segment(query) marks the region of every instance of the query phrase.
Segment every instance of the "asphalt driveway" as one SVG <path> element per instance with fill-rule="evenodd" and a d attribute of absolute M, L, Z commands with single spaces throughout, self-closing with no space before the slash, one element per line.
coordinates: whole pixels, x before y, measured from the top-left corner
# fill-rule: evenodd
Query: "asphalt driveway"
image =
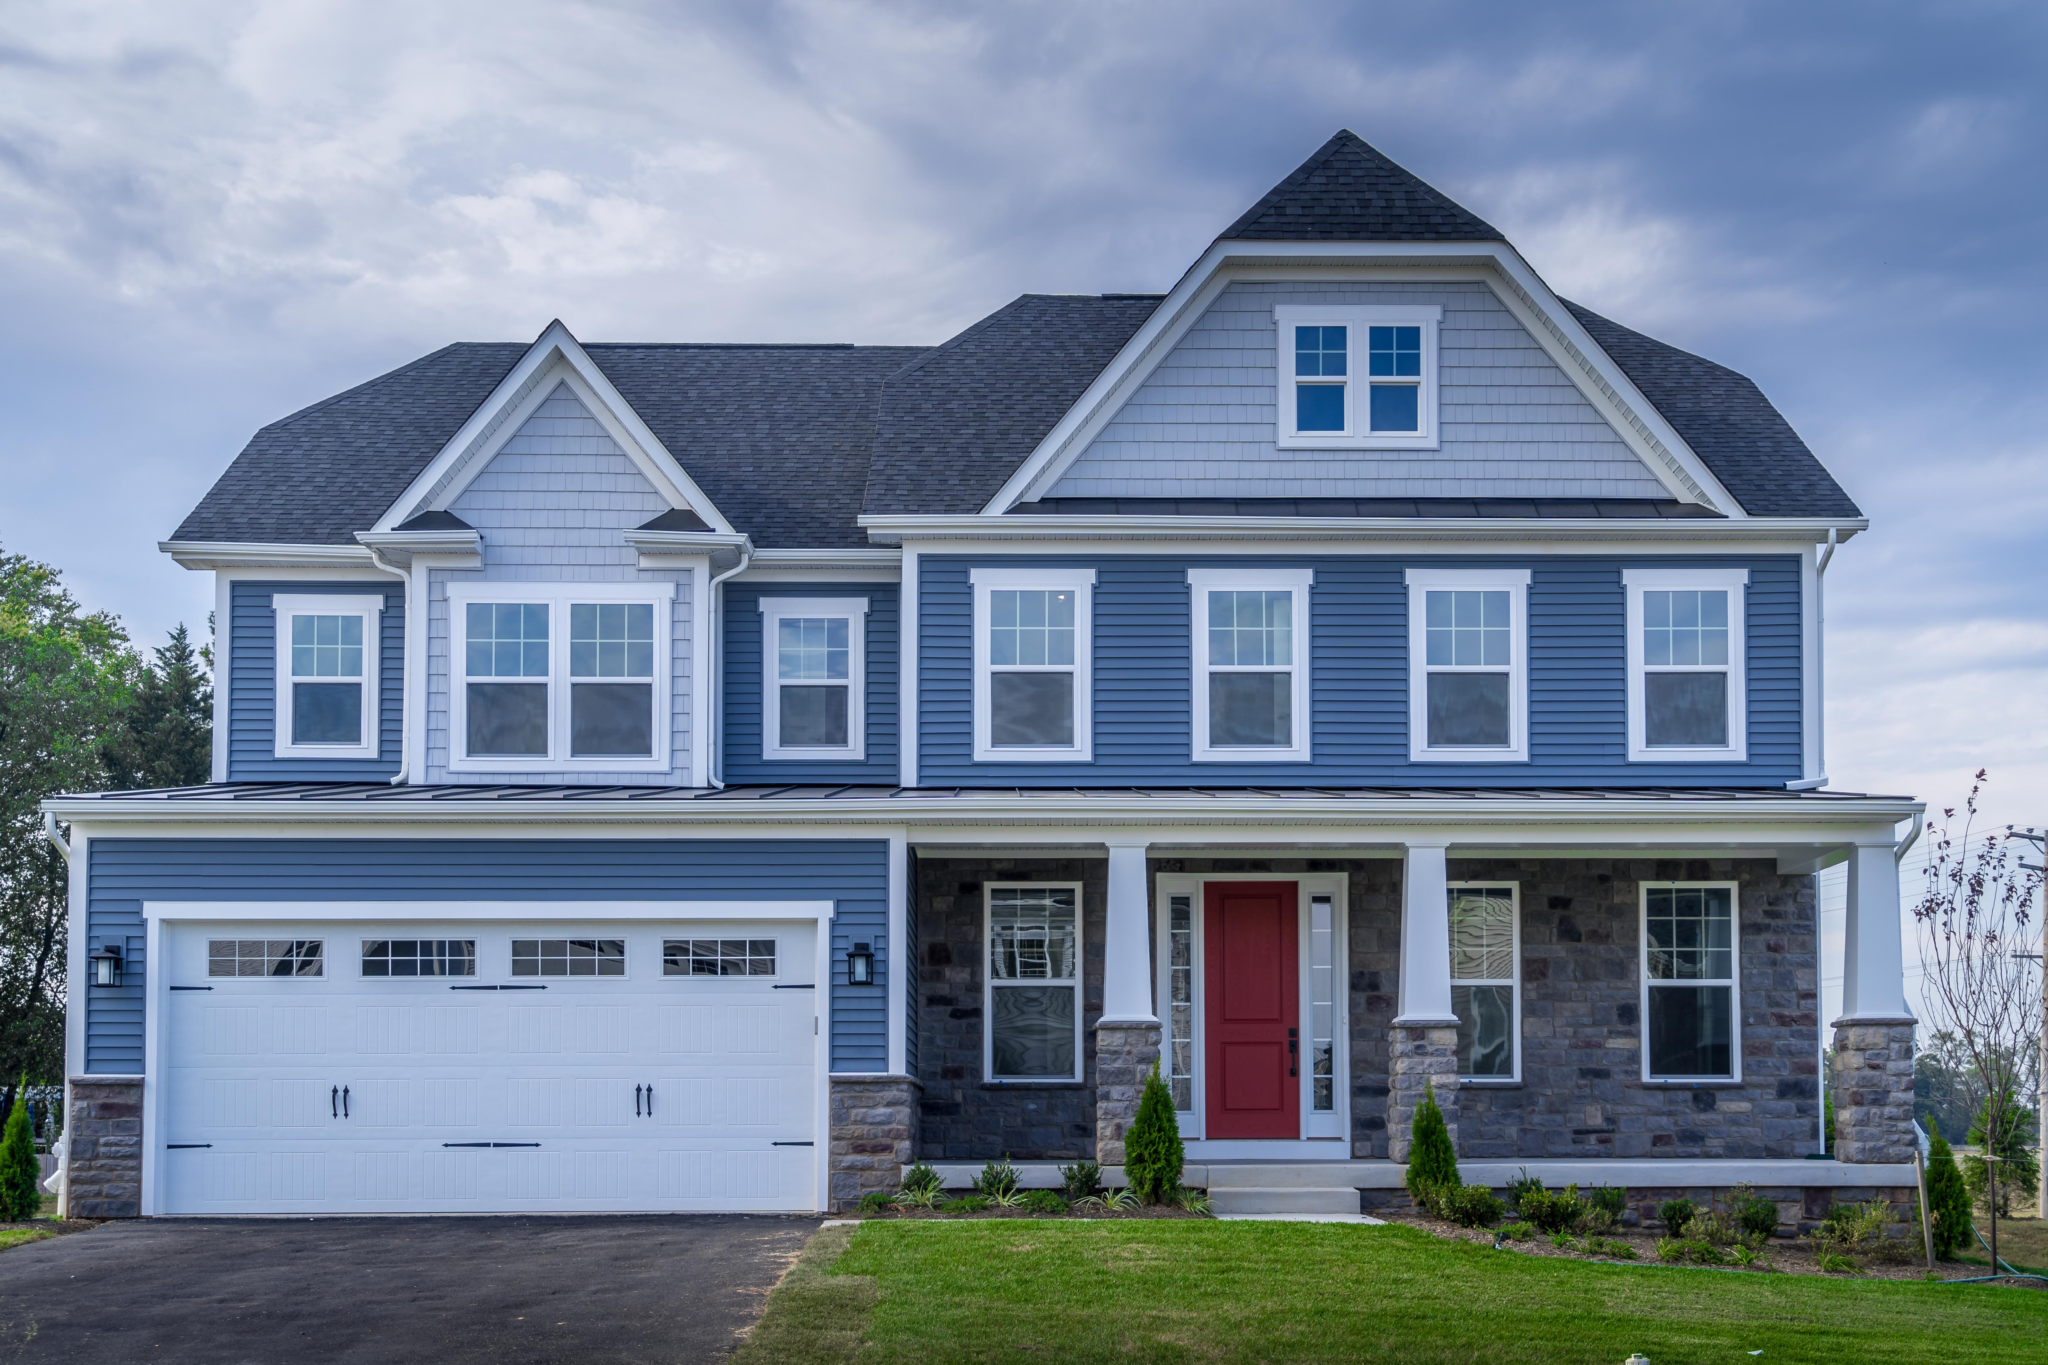
<path fill-rule="evenodd" d="M 723 1359 L 757 1318 L 769 1291 L 818 1225 L 816 1217 L 708 1216 L 178 1220 L 117 1223 L 0 1252 L 0 1362 L 64 1362 L 68 1365 L 323 1365 L 327 1362 L 538 1365 L 674 1365 Z"/>

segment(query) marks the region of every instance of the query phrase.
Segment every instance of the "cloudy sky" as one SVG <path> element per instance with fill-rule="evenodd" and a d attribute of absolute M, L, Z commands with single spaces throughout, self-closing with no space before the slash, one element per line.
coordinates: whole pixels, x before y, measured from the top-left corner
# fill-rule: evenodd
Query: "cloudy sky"
<path fill-rule="evenodd" d="M 1971 768 L 1990 766 L 1996 818 L 2048 823 L 2048 435 L 2048 109 L 2048 8 L 2036 3 L 1846 4 L 1089 4 L 412 2 L 10 3 L 0 10 L 1 546 L 57 563 L 86 602 L 117 610 L 143 640 L 207 613 L 207 586 L 153 550 L 257 426 L 452 340 L 528 340 L 557 315 L 585 340 L 939 341 L 1019 293 L 1164 290 L 1224 224 L 1343 125 L 1501 227 L 1560 293 L 1755 376 L 1875 522 L 1828 574 L 1829 757 L 1836 787 L 1956 799 Z"/>

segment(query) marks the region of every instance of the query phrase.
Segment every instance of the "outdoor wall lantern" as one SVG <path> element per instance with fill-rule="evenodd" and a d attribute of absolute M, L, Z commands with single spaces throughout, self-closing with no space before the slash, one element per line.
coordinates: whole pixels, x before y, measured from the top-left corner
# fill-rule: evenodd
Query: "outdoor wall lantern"
<path fill-rule="evenodd" d="M 107 943 L 97 951 L 89 955 L 88 960 L 92 965 L 92 985 L 97 986 L 119 986 L 122 966 L 122 954 L 117 944 Z"/>
<path fill-rule="evenodd" d="M 861 942 L 854 944 L 848 958 L 848 975 L 849 985 L 873 985 L 874 957 L 869 943 Z"/>

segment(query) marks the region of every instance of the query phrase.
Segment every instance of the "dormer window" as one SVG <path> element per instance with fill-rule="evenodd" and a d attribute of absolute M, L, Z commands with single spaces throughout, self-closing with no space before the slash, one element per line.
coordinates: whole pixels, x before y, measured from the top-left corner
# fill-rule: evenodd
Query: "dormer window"
<path fill-rule="evenodd" d="M 1442 308 L 1435 305 L 1281 305 L 1275 308 L 1278 337 L 1276 412 L 1277 444 L 1283 448 L 1433 448 L 1437 443 L 1437 340 Z"/>

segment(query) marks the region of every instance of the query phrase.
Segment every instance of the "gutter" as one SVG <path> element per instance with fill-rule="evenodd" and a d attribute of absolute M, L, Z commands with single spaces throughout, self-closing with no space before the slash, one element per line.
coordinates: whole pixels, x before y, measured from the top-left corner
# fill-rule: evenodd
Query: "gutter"
<path fill-rule="evenodd" d="M 1587 541 L 1613 544 L 1634 534 L 1651 541 L 1810 543 L 1824 535 L 1834 544 L 1868 528 L 1868 519 L 1788 518 L 1638 518 L 1469 518 L 974 514 L 970 515 L 863 515 L 857 520 L 876 544 L 899 545 L 913 540 L 958 539 L 981 541 L 1148 541 L 1223 538 L 1254 541 L 1385 542 L 1467 540 L 1499 544 L 1533 540 Z"/>

